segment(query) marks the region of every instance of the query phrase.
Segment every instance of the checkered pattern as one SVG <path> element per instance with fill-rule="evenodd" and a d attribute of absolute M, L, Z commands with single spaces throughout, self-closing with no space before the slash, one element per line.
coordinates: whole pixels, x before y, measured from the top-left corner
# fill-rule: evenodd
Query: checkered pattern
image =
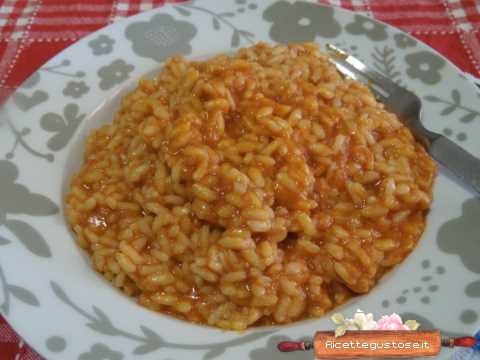
<path fill-rule="evenodd" d="M 154 8 L 165 3 L 174 2 L 176 1 L 145 0 L 117 0 L 115 6 L 114 19 L 123 17 L 133 15 L 139 12 L 150 10 Z"/>
<path fill-rule="evenodd" d="M 183 0 L 0 0 L 0 102 L 34 71 L 57 53 L 84 36 L 118 19 L 157 7 L 169 2 L 179 2 Z M 341 7 L 368 15 L 398 27 L 423 41 L 442 53 L 461 69 L 476 76 L 480 76 L 480 3 L 476 0 L 318 0 L 319 2 Z M 0 315 L 0 360 L 40 360 L 39 356 L 22 342 Z"/>
<path fill-rule="evenodd" d="M 42 358 L 21 339 L 17 335 L 9 326 L 6 322 L 5 323 L 0 315 L 0 359 L 5 360 L 41 360 Z"/>

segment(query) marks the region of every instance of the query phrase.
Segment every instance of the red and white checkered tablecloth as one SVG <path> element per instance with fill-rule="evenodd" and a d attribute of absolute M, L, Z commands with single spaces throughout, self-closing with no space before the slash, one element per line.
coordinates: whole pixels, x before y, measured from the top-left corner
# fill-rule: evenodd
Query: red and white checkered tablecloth
<path fill-rule="evenodd" d="M 164 5 L 167 2 L 179 2 L 183 0 L 0 0 L 0 103 L 35 70 L 56 54 L 84 36 L 121 18 Z M 480 77 L 480 2 L 476 0 L 319 0 L 319 2 L 342 7 L 367 14 L 404 30 L 431 46 L 444 55 L 464 71 Z M 42 358 L 20 339 L 0 315 L 0 360 L 38 360 Z"/>

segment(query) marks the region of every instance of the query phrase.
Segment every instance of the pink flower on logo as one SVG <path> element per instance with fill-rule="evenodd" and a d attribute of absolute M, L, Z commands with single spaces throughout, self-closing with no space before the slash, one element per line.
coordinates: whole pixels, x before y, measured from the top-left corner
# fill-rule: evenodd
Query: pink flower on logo
<path fill-rule="evenodd" d="M 379 320 L 377 325 L 375 325 L 374 330 L 411 330 L 408 326 L 404 325 L 402 320 L 400 316 L 397 314 L 393 313 L 392 315 L 388 316 L 384 316 Z"/>

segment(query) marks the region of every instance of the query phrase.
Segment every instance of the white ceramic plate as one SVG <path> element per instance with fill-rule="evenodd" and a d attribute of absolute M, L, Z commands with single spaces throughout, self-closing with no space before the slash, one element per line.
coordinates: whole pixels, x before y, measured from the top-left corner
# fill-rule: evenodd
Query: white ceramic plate
<path fill-rule="evenodd" d="M 177 53 L 197 58 L 246 46 L 258 41 L 279 42 L 317 41 L 321 43 L 331 42 L 358 56 L 398 82 L 412 89 L 423 98 L 424 121 L 430 129 L 443 133 L 476 155 L 480 155 L 480 112 L 474 106 L 480 101 L 472 86 L 453 65 L 431 49 L 398 30 L 363 16 L 339 9 L 301 2 L 241 0 L 223 0 L 166 6 L 118 22 L 83 39 L 53 58 L 26 81 L 3 109 L 0 132 L 0 302 L 2 313 L 27 342 L 48 359 L 110 360 L 133 359 L 211 359 L 218 358 L 267 360 L 290 356 L 277 352 L 276 343 L 286 340 L 311 339 L 316 330 L 333 330 L 334 326 L 328 318 L 298 322 L 287 326 L 253 329 L 241 334 L 194 325 L 148 311 L 117 291 L 90 268 L 87 258 L 76 245 L 64 221 L 62 199 L 70 173 L 80 164 L 83 141 L 88 131 L 103 122 L 111 121 L 119 97 L 143 75 L 159 69 L 164 58 Z M 357 308 L 374 313 L 375 318 L 395 312 L 423 323 L 421 329 L 438 328 L 444 336 L 471 335 L 479 328 L 480 272 L 480 201 L 441 170 L 435 185 L 435 197 L 426 232 L 412 255 L 385 278 L 370 294 L 353 299 L 341 311 L 351 316 Z M 311 359 L 312 352 L 295 353 L 296 358 Z M 446 349 L 441 351 L 441 358 L 451 357 L 455 351 Z"/>

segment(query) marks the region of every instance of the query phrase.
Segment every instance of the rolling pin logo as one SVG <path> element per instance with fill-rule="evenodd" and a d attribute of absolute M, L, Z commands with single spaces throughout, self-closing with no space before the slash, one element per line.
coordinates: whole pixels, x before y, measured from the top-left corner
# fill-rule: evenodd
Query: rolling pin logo
<path fill-rule="evenodd" d="M 341 313 L 335 313 L 330 318 L 337 326 L 336 331 L 320 331 L 315 334 L 313 341 L 289 342 L 282 342 L 278 344 L 278 349 L 283 352 L 289 352 L 299 350 L 313 350 L 316 359 L 392 358 L 413 357 L 430 357 L 438 355 L 441 347 L 474 347 L 478 341 L 473 337 L 464 337 L 456 339 L 441 339 L 440 331 L 416 331 L 421 324 L 414 320 L 409 320 L 404 323 L 399 315 L 395 314 L 384 316 L 378 321 L 373 320 L 373 314 L 366 314 L 358 309 L 353 319 L 345 319 Z"/>

